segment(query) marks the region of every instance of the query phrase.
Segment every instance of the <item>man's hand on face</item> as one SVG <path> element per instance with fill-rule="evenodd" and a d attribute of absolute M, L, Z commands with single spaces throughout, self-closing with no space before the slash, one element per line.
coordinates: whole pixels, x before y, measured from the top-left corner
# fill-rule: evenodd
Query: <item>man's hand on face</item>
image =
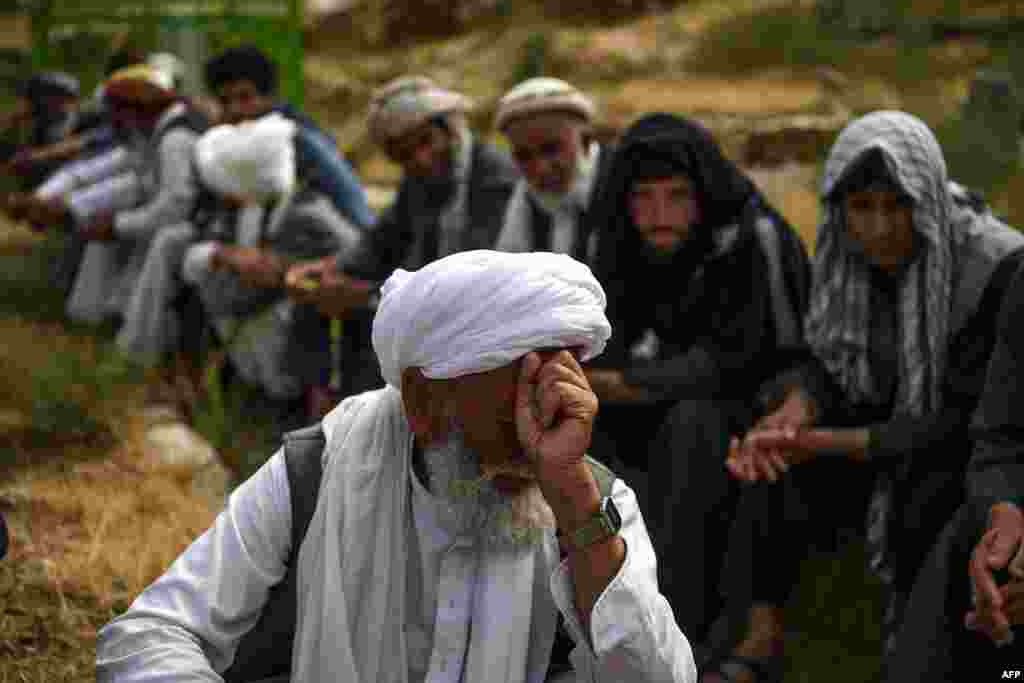
<path fill-rule="evenodd" d="M 584 460 L 585 453 L 590 444 L 594 420 L 598 410 L 598 399 L 590 387 L 585 374 L 572 352 L 564 350 L 551 354 L 530 353 L 522 359 L 516 395 L 516 423 L 519 439 L 534 466 L 541 490 L 562 525 L 579 512 L 581 518 L 590 514 L 591 510 L 581 511 L 600 502 L 596 484 Z"/>
<path fill-rule="evenodd" d="M 1003 586 L 998 586 L 994 573 L 1008 565 L 1024 539 L 1024 515 L 1015 505 L 1000 504 L 993 507 L 990 513 L 989 529 L 976 546 L 972 554 L 969 566 L 969 574 L 974 597 L 975 609 L 966 615 L 965 624 L 968 628 L 982 632 L 997 644 L 1008 642 L 1012 635 L 1010 629 L 1012 624 L 1024 623 L 1024 584 L 1012 582 Z"/>

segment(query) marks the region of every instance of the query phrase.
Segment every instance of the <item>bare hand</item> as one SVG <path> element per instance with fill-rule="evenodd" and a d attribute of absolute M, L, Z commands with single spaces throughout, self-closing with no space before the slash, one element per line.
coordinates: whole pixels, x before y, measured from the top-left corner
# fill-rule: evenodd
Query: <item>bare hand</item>
<path fill-rule="evenodd" d="M 337 257 L 328 257 L 321 260 L 295 266 L 290 270 L 286 279 L 289 289 L 289 293 L 296 301 L 314 304 L 323 315 L 332 318 L 344 319 L 354 310 L 368 306 L 375 287 L 374 283 L 348 276 L 337 271 Z"/>
<path fill-rule="evenodd" d="M 21 217 L 28 221 L 35 229 L 44 230 L 49 226 L 61 224 L 67 219 L 68 210 L 64 202 L 58 198 L 46 199 L 29 194 L 23 194 L 16 201 Z M 113 222 L 113 213 L 107 212 L 97 216 L 95 222 L 104 224 Z"/>
<path fill-rule="evenodd" d="M 799 387 L 794 387 L 787 395 L 784 401 L 772 412 L 764 416 L 753 426 L 745 439 L 734 437 L 731 441 L 726 466 L 735 477 L 743 481 L 752 482 L 761 480 L 776 481 L 788 471 L 790 465 L 805 462 L 816 455 L 813 451 L 795 450 L 797 443 L 793 440 L 798 432 L 814 424 L 818 412 L 813 400 Z M 752 436 L 763 432 L 775 434 L 781 438 L 775 442 L 751 440 Z"/>
<path fill-rule="evenodd" d="M 594 420 L 598 410 L 598 400 L 575 356 L 569 350 L 550 354 L 529 353 L 522 361 L 516 396 L 516 425 L 519 439 L 535 469 L 541 490 L 560 522 L 594 503 L 594 497 L 599 498 L 594 480 L 583 458 L 590 444 Z"/>
<path fill-rule="evenodd" d="M 329 256 L 324 258 L 293 265 L 288 271 L 285 277 L 285 285 L 290 297 L 300 303 L 316 303 L 316 291 L 320 287 L 326 271 L 335 271 L 337 267 L 337 256 Z"/>
<path fill-rule="evenodd" d="M 1001 504 L 994 507 L 991 512 L 989 529 L 976 546 L 972 554 L 968 569 L 974 595 L 975 609 L 966 615 L 965 624 L 970 629 L 980 631 L 997 644 L 1007 642 L 1011 636 L 1010 626 L 1012 622 L 1008 613 L 1010 595 L 999 587 L 993 573 L 1007 566 L 1024 537 L 1024 514 L 1014 506 Z M 1014 617 L 1021 618 L 1019 591 L 1013 591 Z"/>

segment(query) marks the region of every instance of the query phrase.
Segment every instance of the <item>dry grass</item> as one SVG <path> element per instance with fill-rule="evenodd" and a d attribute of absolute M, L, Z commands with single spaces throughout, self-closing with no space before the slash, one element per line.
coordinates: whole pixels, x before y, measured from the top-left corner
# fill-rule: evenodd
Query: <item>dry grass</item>
<path fill-rule="evenodd" d="M 709 112 L 746 115 L 798 113 L 819 108 L 822 103 L 822 85 L 816 80 L 758 76 L 746 79 L 707 78 L 681 77 L 672 79 L 633 80 L 624 84 L 615 98 L 616 102 L 628 103 L 634 112 L 667 111 L 693 115 Z"/>
<path fill-rule="evenodd" d="M 0 565 L 0 681 L 93 681 L 96 630 L 127 606 L 132 598 L 157 576 L 213 520 L 217 509 L 192 491 L 193 470 L 159 465 L 143 450 L 143 424 L 136 414 L 145 377 L 122 369 L 111 361 L 108 342 L 91 334 L 71 333 L 58 321 L 3 316 L 0 327 L 0 505 L 12 531 L 10 554 Z M 0 224 L 0 268 L 32 260 L 44 246 L 37 236 Z M 98 432 L 76 431 L 61 419 L 101 426 Z M 66 370 L 71 375 L 58 396 L 52 386 Z M 39 427 L 40 420 L 57 422 L 52 429 Z"/>

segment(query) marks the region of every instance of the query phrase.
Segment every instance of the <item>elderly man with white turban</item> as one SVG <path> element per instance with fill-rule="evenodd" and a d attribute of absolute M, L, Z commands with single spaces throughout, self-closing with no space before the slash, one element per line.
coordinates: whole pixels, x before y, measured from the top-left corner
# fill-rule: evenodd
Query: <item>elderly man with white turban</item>
<path fill-rule="evenodd" d="M 196 287 L 202 306 L 227 344 L 229 357 L 243 379 L 264 390 L 271 399 L 285 401 L 301 398 L 307 380 L 302 373 L 302 358 L 286 358 L 294 325 L 295 304 L 285 297 L 284 274 L 288 264 L 352 248 L 358 238 L 358 229 L 342 218 L 325 195 L 306 186 L 298 175 L 294 140 L 297 124 L 275 113 L 252 122 L 214 127 L 196 143 L 194 163 L 202 192 L 195 220 L 163 229 L 154 240 L 116 342 L 121 349 L 146 365 L 158 365 L 179 349 L 182 336 L 196 337 L 202 330 L 183 330 L 176 307 L 186 283 Z"/>
<path fill-rule="evenodd" d="M 655 556 L 632 490 L 603 466 L 585 456 L 598 403 L 579 364 L 600 353 L 610 335 L 603 290 L 586 266 L 562 254 L 507 254 L 479 249 L 446 257 L 415 272 L 397 270 L 383 286 L 372 338 L 388 386 L 346 399 L 318 425 L 286 438 L 284 448 L 233 494 L 224 513 L 125 613 L 100 631 L 97 648 L 97 680 L 116 683 L 168 680 L 400 682 L 695 681 L 692 652 L 657 584 Z"/>
<path fill-rule="evenodd" d="M 570 84 L 554 78 L 540 77 L 524 81 L 505 94 L 499 102 L 495 118 L 495 127 L 504 134 L 510 143 L 515 161 L 523 175 L 507 208 L 504 223 L 496 248 L 502 251 L 550 251 L 567 254 L 590 264 L 596 250 L 595 235 L 591 234 L 586 216 L 592 194 L 602 166 L 610 157 L 593 137 L 592 129 L 596 116 L 596 107 L 592 99 Z"/>

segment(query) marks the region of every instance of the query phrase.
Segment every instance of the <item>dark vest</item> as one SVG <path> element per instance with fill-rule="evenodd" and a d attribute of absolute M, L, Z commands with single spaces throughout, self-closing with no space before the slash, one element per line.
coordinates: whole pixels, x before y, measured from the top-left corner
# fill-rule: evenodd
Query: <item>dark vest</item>
<path fill-rule="evenodd" d="M 271 589 L 259 619 L 251 631 L 241 639 L 232 666 L 222 674 L 226 683 L 252 683 L 265 679 L 287 676 L 290 672 L 297 617 L 297 568 L 300 549 L 316 507 L 322 473 L 322 456 L 326 441 L 322 428 L 319 424 L 284 435 L 284 450 L 292 510 L 292 543 L 284 579 Z M 552 651 L 548 678 L 571 669 L 568 657 L 573 645 L 559 614 L 559 625 Z M 615 475 L 604 465 L 588 457 L 588 462 L 603 497 L 610 496 Z"/>
<path fill-rule="evenodd" d="M 553 221 L 550 214 L 538 207 L 534 199 L 527 197 L 531 212 L 531 226 L 533 251 L 552 251 L 552 243 Z M 577 215 L 575 237 L 569 255 L 582 262 L 588 263 L 587 250 L 591 232 L 591 225 L 587 218 L 587 210 L 580 210 Z"/>

